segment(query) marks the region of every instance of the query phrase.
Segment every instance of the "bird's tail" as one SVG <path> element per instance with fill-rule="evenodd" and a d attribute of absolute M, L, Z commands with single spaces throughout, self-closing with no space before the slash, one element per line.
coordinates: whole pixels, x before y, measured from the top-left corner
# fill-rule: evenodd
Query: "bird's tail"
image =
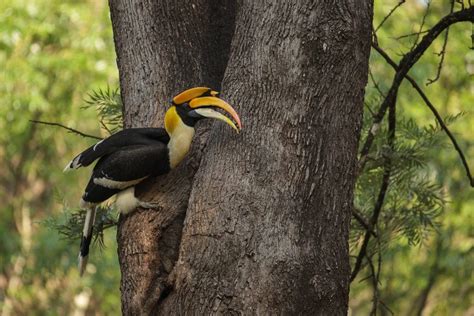
<path fill-rule="evenodd" d="M 78 265 L 80 276 L 82 276 L 86 267 L 88 259 L 89 249 L 92 239 L 92 234 L 96 213 L 96 206 L 91 206 L 87 208 L 86 219 L 85 217 L 83 232 L 81 240 L 80 249 L 78 260 L 79 260 Z"/>

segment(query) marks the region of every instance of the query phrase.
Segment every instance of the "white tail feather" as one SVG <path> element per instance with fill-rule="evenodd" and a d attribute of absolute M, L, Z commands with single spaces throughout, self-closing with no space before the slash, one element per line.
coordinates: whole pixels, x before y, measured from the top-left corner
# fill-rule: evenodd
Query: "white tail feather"
<path fill-rule="evenodd" d="M 63 172 L 67 172 L 72 170 L 77 169 L 82 166 L 78 162 L 79 160 L 81 156 L 81 154 L 70 161 L 63 170 Z"/>
<path fill-rule="evenodd" d="M 85 269 L 87 265 L 88 260 L 88 256 L 82 257 L 80 253 L 79 255 L 78 260 L 78 267 L 80 276 L 82 277 L 85 271 Z"/>
<path fill-rule="evenodd" d="M 83 233 L 81 243 L 81 248 L 79 254 L 79 260 L 78 265 L 80 276 L 82 276 L 85 270 L 87 263 L 88 259 L 89 247 L 91 242 L 92 236 L 92 231 L 95 220 L 96 212 L 96 206 L 90 205 L 87 209 L 86 217 L 84 223 Z M 80 204 L 85 204 L 82 200 Z"/>
<path fill-rule="evenodd" d="M 69 166 L 71 166 L 71 162 L 69 162 L 63 170 L 63 172 L 67 172 L 72 170 L 73 169 Z"/>

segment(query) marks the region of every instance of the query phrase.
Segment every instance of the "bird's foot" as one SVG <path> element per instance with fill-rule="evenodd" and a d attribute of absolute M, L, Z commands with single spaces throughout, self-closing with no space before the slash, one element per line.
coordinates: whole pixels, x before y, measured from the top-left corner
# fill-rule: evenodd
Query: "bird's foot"
<path fill-rule="evenodd" d="M 138 201 L 138 207 L 146 209 L 150 209 L 159 210 L 161 208 L 159 204 L 157 203 L 150 202 Z"/>
<path fill-rule="evenodd" d="M 117 198 L 115 203 L 117 208 L 121 214 L 125 215 L 135 210 L 139 207 L 145 209 L 152 209 L 156 210 L 160 209 L 159 205 L 156 203 L 141 201 L 135 197 L 134 192 L 134 187 L 125 190 L 121 192 L 117 195 Z"/>

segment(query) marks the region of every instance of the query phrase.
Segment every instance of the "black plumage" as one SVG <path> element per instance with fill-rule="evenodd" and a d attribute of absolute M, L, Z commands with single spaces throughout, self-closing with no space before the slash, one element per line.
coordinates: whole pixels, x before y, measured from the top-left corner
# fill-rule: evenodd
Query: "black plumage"
<path fill-rule="evenodd" d="M 130 128 L 118 132 L 90 147 L 75 157 L 68 165 L 65 169 L 76 169 L 83 166 L 88 166 L 98 158 L 129 146 L 140 145 L 152 145 L 158 142 L 166 144 L 169 142 L 170 138 L 168 134 L 164 128 Z"/>
<path fill-rule="evenodd" d="M 75 157 L 68 165 L 65 169 L 76 169 L 83 166 L 87 166 L 96 160 L 99 159 L 93 170 L 92 174 L 82 198 L 84 202 L 93 203 L 99 203 L 106 200 L 115 194 L 133 185 L 147 177 L 152 176 L 157 176 L 170 171 L 168 150 L 167 145 L 169 141 L 169 136 L 163 128 L 133 128 L 123 130 L 96 144 Z"/>
<path fill-rule="evenodd" d="M 218 92 L 205 87 L 197 87 L 186 90 L 173 98 L 172 106 L 167 110 L 164 120 L 165 129 L 161 128 L 133 128 L 123 130 L 105 139 L 90 147 L 78 155 L 66 166 L 65 171 L 76 169 L 91 165 L 94 161 L 98 161 L 93 169 L 92 174 L 82 198 L 81 207 L 87 210 L 85 216 L 79 256 L 79 269 L 81 276 L 86 266 L 92 236 L 97 205 L 115 195 L 117 196 L 115 203 L 118 210 L 123 214 L 127 214 L 138 207 L 147 208 L 153 208 L 157 206 L 153 203 L 141 201 L 135 197 L 135 185 L 149 177 L 162 175 L 178 165 L 184 158 L 189 151 L 195 133 L 194 126 L 200 119 L 209 118 L 223 121 L 239 132 L 242 126 L 238 115 L 228 103 L 217 97 Z M 234 119 L 235 123 L 230 119 L 216 109 L 222 110 L 227 113 Z"/>

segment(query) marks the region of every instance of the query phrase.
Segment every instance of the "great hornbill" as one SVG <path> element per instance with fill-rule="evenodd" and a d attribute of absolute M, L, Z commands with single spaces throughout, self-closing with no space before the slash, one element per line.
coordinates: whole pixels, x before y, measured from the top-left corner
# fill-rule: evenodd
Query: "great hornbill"
<path fill-rule="evenodd" d="M 166 112 L 164 122 L 166 128 L 129 128 L 116 133 L 90 147 L 78 155 L 68 163 L 64 171 L 68 171 L 89 165 L 98 159 L 81 200 L 81 207 L 87 209 L 79 255 L 79 271 L 82 276 L 86 265 L 92 236 L 92 230 L 95 218 L 95 206 L 117 194 L 116 206 L 123 215 L 140 206 L 150 208 L 153 204 L 140 201 L 135 197 L 134 186 L 149 177 L 158 176 L 166 173 L 179 164 L 188 152 L 195 132 L 194 127 L 199 120 L 207 118 L 212 118 L 224 121 L 238 132 L 241 128 L 240 118 L 236 112 L 228 103 L 217 97 L 218 92 L 205 87 L 197 87 L 186 90 L 173 98 L 171 106 Z M 226 116 L 217 111 L 221 109 L 230 114 L 235 123 Z"/>

